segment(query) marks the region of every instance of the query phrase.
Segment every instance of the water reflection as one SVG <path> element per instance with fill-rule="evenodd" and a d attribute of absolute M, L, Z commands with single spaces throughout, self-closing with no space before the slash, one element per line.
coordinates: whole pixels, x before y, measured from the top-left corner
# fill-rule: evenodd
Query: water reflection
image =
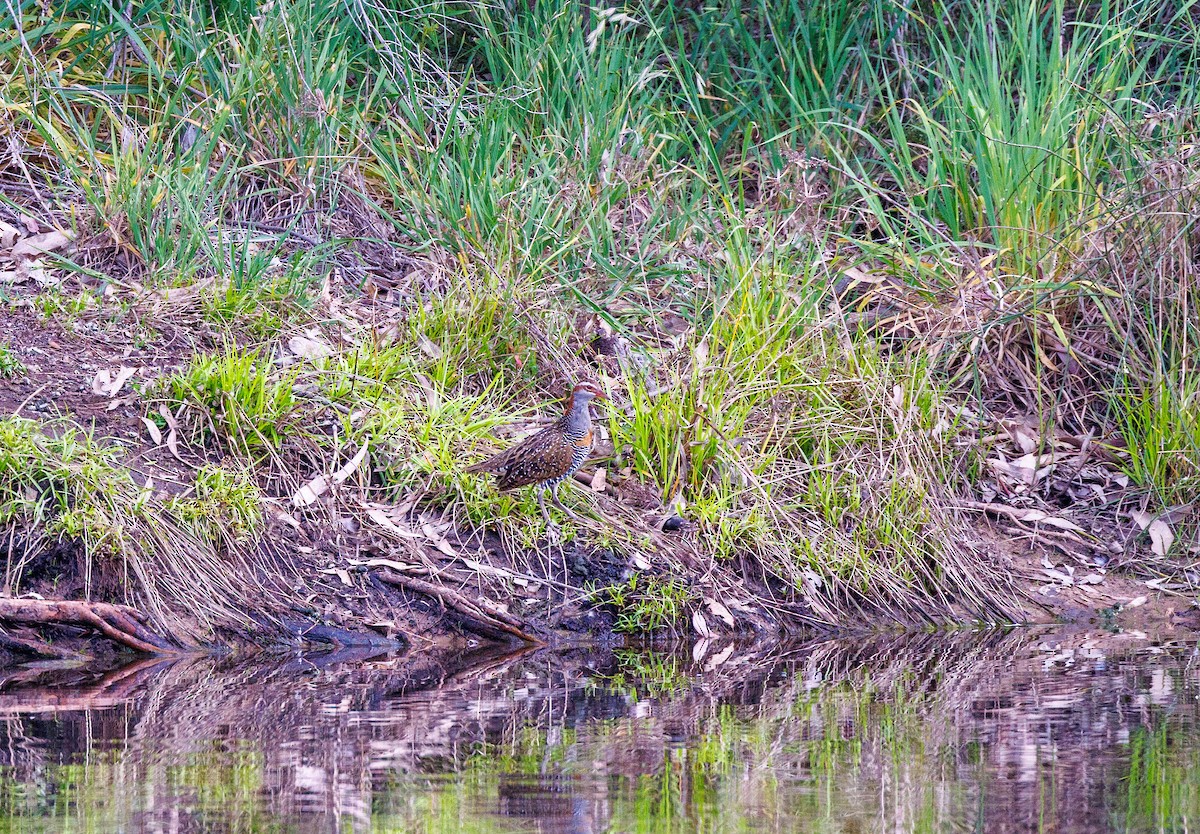
<path fill-rule="evenodd" d="M 0 814 L 10 831 L 171 831 L 672 832 L 1193 831 L 1200 802 L 1197 676 L 1191 643 L 1158 643 L 1138 636 L 1020 630 L 1008 633 L 894 636 L 818 643 L 753 652 L 734 646 L 689 648 L 677 654 L 590 650 L 465 657 L 447 666 L 415 658 L 311 658 L 243 667 L 213 659 L 141 663 L 104 673 L 36 666 L 0 679 Z"/>

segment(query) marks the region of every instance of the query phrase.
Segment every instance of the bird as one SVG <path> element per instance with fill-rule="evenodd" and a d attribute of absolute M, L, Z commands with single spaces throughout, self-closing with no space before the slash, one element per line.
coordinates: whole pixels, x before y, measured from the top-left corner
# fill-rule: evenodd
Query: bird
<path fill-rule="evenodd" d="M 559 501 L 557 490 L 562 482 L 572 477 L 588 459 L 593 449 L 594 433 L 589 406 L 593 399 L 607 400 L 605 392 L 595 383 L 584 381 L 575 385 L 567 401 L 564 413 L 555 423 L 495 456 L 466 468 L 465 473 L 495 474 L 498 489 L 502 492 L 534 484 L 542 514 L 548 530 L 553 528 L 544 500 L 547 489 L 555 505 L 577 523 L 580 519 Z"/>

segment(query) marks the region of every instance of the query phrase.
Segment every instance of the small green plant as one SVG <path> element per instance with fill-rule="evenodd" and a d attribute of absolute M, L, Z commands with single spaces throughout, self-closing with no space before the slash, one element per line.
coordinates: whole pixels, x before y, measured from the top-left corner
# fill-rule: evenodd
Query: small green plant
<path fill-rule="evenodd" d="M 167 504 L 169 510 L 214 541 L 226 536 L 235 541 L 245 541 L 260 531 L 262 526 L 261 493 L 246 471 L 233 472 L 218 466 L 205 464 L 196 472 L 191 495 L 171 497 Z"/>
<path fill-rule="evenodd" d="M 256 338 L 270 338 L 278 335 L 288 322 L 302 312 L 311 286 L 320 274 L 317 262 L 321 255 L 320 249 L 314 252 L 301 251 L 286 260 L 280 257 L 275 248 L 257 249 L 246 243 L 221 248 L 206 246 L 208 257 L 222 276 L 222 280 L 202 301 L 205 320 L 219 327 L 234 327 Z"/>
<path fill-rule="evenodd" d="M 199 436 L 206 436 L 214 431 L 237 451 L 252 455 L 265 453 L 278 448 L 289 431 L 289 423 L 297 404 L 293 386 L 297 373 L 296 369 L 277 369 L 260 350 L 245 350 L 232 347 L 221 353 L 195 356 L 187 367 L 167 379 L 166 388 L 170 396 L 199 408 L 200 413 L 193 422 Z"/>
<path fill-rule="evenodd" d="M 13 352 L 7 344 L 0 343 L 0 378 L 13 378 L 24 375 L 26 371 L 24 364 L 20 360 Z"/>
<path fill-rule="evenodd" d="M 56 438 L 47 436 L 36 421 L 19 418 L 0 419 L 0 524 L 19 524 L 44 529 L 48 536 L 81 539 L 94 554 L 119 552 L 123 547 L 120 503 L 124 492 L 132 483 L 127 474 L 115 466 L 116 451 L 100 446 L 88 435 L 69 429 Z M 19 578 L 10 561 L 9 589 L 13 590 Z"/>
<path fill-rule="evenodd" d="M 661 578 L 643 573 L 636 573 L 624 583 L 618 583 L 599 589 L 593 593 L 593 598 L 613 609 L 617 617 L 614 628 L 618 633 L 652 635 L 666 631 L 674 633 L 681 624 L 687 609 L 694 600 L 694 595 L 684 582 L 677 577 Z"/>
<path fill-rule="evenodd" d="M 1163 381 L 1156 385 L 1131 386 L 1112 395 L 1109 400 L 1125 445 L 1124 469 L 1131 479 L 1140 486 L 1154 490 L 1167 504 L 1191 501 L 1200 487 L 1200 383 L 1178 371 L 1173 382 Z"/>

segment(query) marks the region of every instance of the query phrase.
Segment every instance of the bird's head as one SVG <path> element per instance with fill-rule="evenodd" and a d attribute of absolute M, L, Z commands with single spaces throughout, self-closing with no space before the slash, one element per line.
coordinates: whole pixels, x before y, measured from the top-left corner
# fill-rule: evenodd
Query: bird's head
<path fill-rule="evenodd" d="M 585 406 L 593 399 L 607 400 L 608 398 L 604 391 L 598 384 L 588 381 L 577 383 L 572 390 L 570 399 L 568 402 L 568 409 L 576 404 Z"/>

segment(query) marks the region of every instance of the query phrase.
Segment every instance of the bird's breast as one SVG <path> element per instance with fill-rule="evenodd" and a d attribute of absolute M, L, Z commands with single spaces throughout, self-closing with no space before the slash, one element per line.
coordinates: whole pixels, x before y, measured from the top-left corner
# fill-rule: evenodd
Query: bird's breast
<path fill-rule="evenodd" d="M 588 429 L 584 434 L 573 440 L 573 447 L 586 449 L 590 451 L 593 445 L 594 435 L 593 430 Z"/>

